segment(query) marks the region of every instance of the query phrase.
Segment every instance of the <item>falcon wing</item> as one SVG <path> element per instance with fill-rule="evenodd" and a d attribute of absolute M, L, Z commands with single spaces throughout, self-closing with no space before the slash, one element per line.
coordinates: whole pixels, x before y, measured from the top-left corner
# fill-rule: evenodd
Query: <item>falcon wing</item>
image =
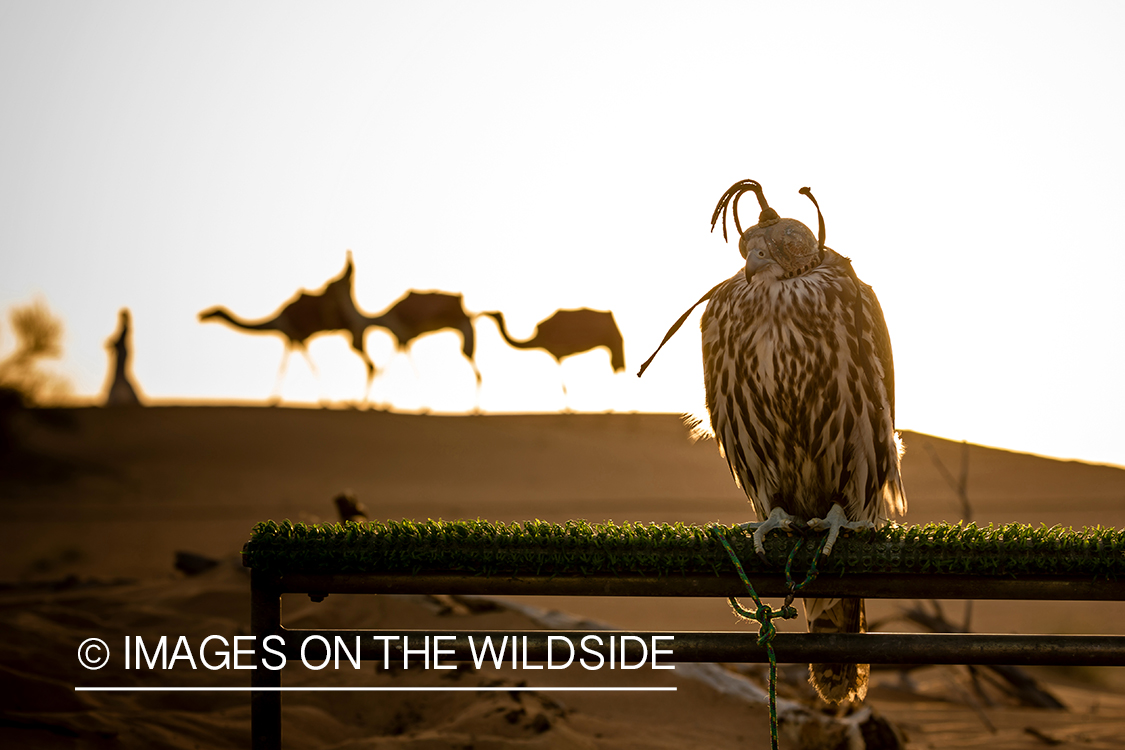
<path fill-rule="evenodd" d="M 869 320 L 872 326 L 872 334 L 875 346 L 875 351 L 883 371 L 883 381 L 891 413 L 892 427 L 895 422 L 895 404 L 894 371 L 892 349 L 889 333 L 880 304 L 871 286 L 861 282 L 864 306 L 868 312 Z"/>

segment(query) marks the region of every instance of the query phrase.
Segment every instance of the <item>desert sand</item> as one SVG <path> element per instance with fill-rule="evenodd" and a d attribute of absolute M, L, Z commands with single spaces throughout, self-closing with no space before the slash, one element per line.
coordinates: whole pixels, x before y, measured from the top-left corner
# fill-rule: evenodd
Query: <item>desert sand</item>
<path fill-rule="evenodd" d="M 247 671 L 88 672 L 78 665 L 74 652 L 86 637 L 121 643 L 124 636 L 232 636 L 248 633 L 248 577 L 237 554 L 258 520 L 336 521 L 333 496 L 349 488 L 375 519 L 457 518 L 722 523 L 750 520 L 751 511 L 711 440 L 696 440 L 675 414 L 424 416 L 368 411 L 190 406 L 124 409 L 79 409 L 56 414 L 50 425 L 21 413 L 15 426 L 30 459 L 0 477 L 4 524 L 0 525 L 0 687 L 0 747 L 247 747 L 250 703 L 245 693 L 86 693 L 73 690 L 82 685 L 248 685 Z M 669 693 L 295 693 L 284 698 L 287 748 L 717 747 L 768 746 L 767 716 L 760 702 L 761 668 L 713 667 L 654 672 L 535 675 L 534 684 L 674 685 Z M 964 667 L 917 669 L 907 681 L 897 670 L 876 671 L 867 705 L 899 729 L 908 747 L 1029 748 L 1061 743 L 1092 748 L 1125 746 L 1125 677 L 1119 668 L 1029 670 L 1070 709 L 1060 712 L 1019 707 L 993 690 L 992 705 L 972 694 Z M 912 523 L 962 519 L 962 505 L 933 458 L 957 476 L 967 455 L 967 492 L 975 522 L 1075 525 L 1125 525 L 1125 469 L 1023 455 L 906 432 L 904 470 Z M 616 627 L 655 630 L 742 630 L 724 600 L 536 597 L 471 609 L 424 597 L 332 597 L 320 604 L 287 595 L 283 621 L 291 627 L 422 627 L 436 629 L 530 629 L 577 618 Z M 1125 604 L 1052 602 L 977 602 L 970 625 L 977 632 L 1125 633 Z M 518 685 L 528 674 L 501 669 L 455 670 L 451 676 L 378 670 L 368 662 L 359 672 L 286 670 L 286 685 Z M 173 569 L 177 550 L 218 559 L 219 565 L 192 577 Z M 782 696 L 805 700 L 800 666 L 783 670 Z M 891 619 L 908 602 L 868 601 L 869 620 Z M 963 602 L 942 603 L 951 620 L 961 620 Z M 783 733 L 783 748 L 802 745 Z"/>

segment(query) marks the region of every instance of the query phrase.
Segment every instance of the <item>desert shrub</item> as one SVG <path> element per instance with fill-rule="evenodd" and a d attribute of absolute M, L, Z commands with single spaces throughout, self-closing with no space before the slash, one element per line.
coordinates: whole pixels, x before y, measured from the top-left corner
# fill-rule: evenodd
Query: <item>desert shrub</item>
<path fill-rule="evenodd" d="M 63 351 L 64 326 L 62 320 L 51 313 L 44 301 L 36 300 L 28 304 L 11 308 L 9 314 L 10 324 L 15 337 L 15 348 L 9 355 L 0 361 L 0 389 L 18 393 L 23 403 L 29 406 L 46 406 L 58 404 L 71 393 L 70 383 L 64 378 L 42 367 L 44 360 L 60 358 Z"/>

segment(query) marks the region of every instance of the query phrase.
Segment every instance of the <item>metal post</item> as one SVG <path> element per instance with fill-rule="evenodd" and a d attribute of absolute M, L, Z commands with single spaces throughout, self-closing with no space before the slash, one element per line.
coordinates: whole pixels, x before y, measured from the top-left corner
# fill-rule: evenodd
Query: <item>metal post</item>
<path fill-rule="evenodd" d="M 266 654 L 261 645 L 265 636 L 281 632 L 281 595 L 276 576 L 251 570 L 251 632 L 254 637 L 255 667 L 251 674 L 251 729 L 253 750 L 281 750 L 281 691 L 267 688 L 280 688 L 282 683 L 281 670 L 270 670 L 263 664 Z"/>
<path fill-rule="evenodd" d="M 618 575 L 538 574 L 500 574 L 488 576 L 424 569 L 406 573 L 305 574 L 285 573 L 278 576 L 279 589 L 286 593 L 350 593 L 483 595 L 636 596 L 742 597 L 747 590 L 735 573 L 650 576 L 622 573 Z M 909 599 L 1037 599 L 1048 600 L 1125 601 L 1125 577 L 1110 579 L 1084 575 L 1024 576 L 1020 577 L 913 573 L 821 575 L 798 592 L 799 597 L 839 598 L 844 597 Z M 785 576 L 778 573 L 762 574 L 750 573 L 750 579 L 760 597 L 784 597 L 789 591 Z"/>

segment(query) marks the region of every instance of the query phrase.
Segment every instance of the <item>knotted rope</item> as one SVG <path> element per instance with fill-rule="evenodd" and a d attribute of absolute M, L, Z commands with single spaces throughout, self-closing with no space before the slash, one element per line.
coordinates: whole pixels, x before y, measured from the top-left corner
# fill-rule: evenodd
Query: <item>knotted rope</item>
<path fill-rule="evenodd" d="M 817 564 L 827 539 L 825 535 L 812 559 L 807 576 L 799 584 L 793 579 L 791 570 L 796 555 L 805 540 L 799 538 L 788 556 L 785 568 L 786 581 L 789 592 L 779 610 L 762 603 L 748 577 L 736 553 L 718 527 L 713 527 L 712 531 L 726 550 L 749 594 L 755 603 L 756 609 L 752 612 L 744 608 L 733 595 L 727 598 L 736 615 L 759 624 L 757 644 L 766 648 L 769 661 L 769 711 L 772 750 L 779 749 L 776 700 L 777 664 L 772 642 L 776 634 L 774 619 L 794 619 L 799 615 L 792 603 L 797 592 L 809 584 L 817 575 Z"/>

